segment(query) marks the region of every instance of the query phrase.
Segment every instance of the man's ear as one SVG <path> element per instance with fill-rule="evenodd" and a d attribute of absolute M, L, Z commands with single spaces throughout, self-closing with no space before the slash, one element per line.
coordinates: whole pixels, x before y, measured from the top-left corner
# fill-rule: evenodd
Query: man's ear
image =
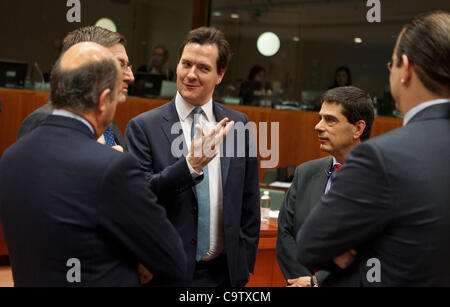
<path fill-rule="evenodd" d="M 365 128 L 366 128 L 366 124 L 364 120 L 360 120 L 354 124 L 355 129 L 354 132 L 354 137 L 355 139 L 359 139 L 364 132 Z"/>
<path fill-rule="evenodd" d="M 106 109 L 106 105 L 107 103 L 111 103 L 110 94 L 111 94 L 111 90 L 108 88 L 104 90 L 103 91 L 100 95 L 99 100 L 99 102 L 97 108 L 97 109 L 99 112 L 100 113 L 104 113 Z"/>
<path fill-rule="evenodd" d="M 219 78 L 217 82 L 216 81 L 216 86 L 220 84 L 221 83 L 226 71 L 224 68 L 221 72 L 220 74 L 219 72 Z"/>
<path fill-rule="evenodd" d="M 402 68 L 403 66 L 404 70 L 401 75 L 402 85 L 403 85 L 407 84 L 410 80 L 412 76 L 412 67 L 407 56 L 408 55 L 403 54 L 401 59 L 402 63 Z"/>

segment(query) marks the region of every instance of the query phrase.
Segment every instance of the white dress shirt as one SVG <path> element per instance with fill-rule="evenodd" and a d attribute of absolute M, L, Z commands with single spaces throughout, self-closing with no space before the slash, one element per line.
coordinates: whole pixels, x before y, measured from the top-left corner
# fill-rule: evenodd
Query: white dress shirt
<path fill-rule="evenodd" d="M 223 222 L 223 199 L 222 182 L 220 156 L 218 155 L 208 164 L 209 180 L 210 202 L 210 249 L 202 259 L 204 261 L 212 260 L 221 254 L 225 250 L 224 245 Z M 186 102 L 178 92 L 175 99 L 176 108 L 182 128 L 187 147 L 190 148 L 191 144 L 191 128 L 194 118 L 193 111 L 196 107 Z M 217 124 L 213 111 L 213 104 L 212 99 L 209 102 L 201 107 L 203 111 L 199 119 L 199 123 L 202 127 L 205 134 L 209 133 L 213 127 Z M 195 172 L 188 162 L 187 163 L 189 168 L 194 178 L 200 175 Z"/>

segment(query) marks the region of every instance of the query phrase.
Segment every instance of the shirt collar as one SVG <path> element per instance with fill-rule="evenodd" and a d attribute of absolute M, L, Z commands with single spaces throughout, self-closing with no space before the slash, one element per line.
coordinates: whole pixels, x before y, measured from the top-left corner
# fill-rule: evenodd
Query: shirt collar
<path fill-rule="evenodd" d="M 196 107 L 185 101 L 179 92 L 178 91 L 175 100 L 176 109 L 181 121 L 185 121 L 185 120 L 192 112 Z M 213 106 L 212 99 L 210 99 L 205 105 L 201 106 L 202 109 L 208 121 L 213 121 Z"/>
<path fill-rule="evenodd" d="M 82 122 L 83 123 L 87 126 L 92 133 L 93 134 L 95 134 L 94 130 L 92 126 L 87 120 L 80 116 L 72 112 L 62 109 L 55 109 L 54 111 L 53 109 L 52 115 L 61 116 L 75 119 Z"/>
<path fill-rule="evenodd" d="M 431 106 L 444 103 L 450 103 L 450 100 L 446 99 L 436 99 L 438 100 L 434 100 L 422 103 L 418 105 L 411 109 L 405 114 L 403 122 L 403 126 L 407 125 L 415 115 L 416 115 L 423 110 Z"/>
<path fill-rule="evenodd" d="M 333 155 L 333 168 L 334 170 L 334 166 L 337 164 L 342 165 L 344 165 L 338 162 L 337 161 L 335 157 Z"/>

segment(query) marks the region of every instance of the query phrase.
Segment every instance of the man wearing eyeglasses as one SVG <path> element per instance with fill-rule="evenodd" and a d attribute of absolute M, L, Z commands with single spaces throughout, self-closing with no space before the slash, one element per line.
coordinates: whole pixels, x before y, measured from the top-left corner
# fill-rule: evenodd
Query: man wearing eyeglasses
<path fill-rule="evenodd" d="M 123 70 L 123 75 L 122 90 L 119 97 L 119 103 L 125 103 L 129 84 L 135 81 L 134 77 L 125 47 L 126 47 L 126 40 L 124 36 L 119 33 L 110 31 L 101 27 L 93 26 L 89 26 L 80 28 L 68 34 L 63 41 L 62 53 L 66 51 L 75 44 L 86 41 L 95 42 L 105 47 L 111 51 Z M 18 139 L 42 124 L 45 120 L 52 112 L 51 104 L 48 103 L 36 110 L 27 117 L 22 124 L 18 135 Z M 126 143 L 120 130 L 114 120 L 98 141 L 120 151 L 128 151 Z"/>

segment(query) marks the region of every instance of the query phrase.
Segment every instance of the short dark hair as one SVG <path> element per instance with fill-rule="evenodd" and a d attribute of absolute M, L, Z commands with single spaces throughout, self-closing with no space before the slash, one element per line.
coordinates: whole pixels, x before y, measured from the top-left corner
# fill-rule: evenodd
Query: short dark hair
<path fill-rule="evenodd" d="M 110 98 L 112 100 L 116 99 L 114 94 L 118 77 L 117 64 L 114 59 L 106 59 L 96 62 L 86 64 L 78 68 L 69 70 L 61 69 L 62 55 L 53 68 L 50 79 L 51 89 L 51 103 L 56 108 L 69 108 L 81 112 L 85 112 L 93 108 L 98 105 L 100 95 L 106 89 L 111 89 Z"/>
<path fill-rule="evenodd" d="M 71 32 L 65 37 L 63 41 L 62 52 L 64 52 L 74 45 L 78 43 L 88 41 L 97 43 L 105 47 L 110 47 L 117 44 L 121 44 L 126 48 L 126 41 L 125 37 L 121 34 L 117 32 L 113 32 L 104 28 L 97 26 L 88 26 L 77 29 Z"/>
<path fill-rule="evenodd" d="M 209 44 L 213 45 L 217 45 L 219 52 L 218 58 L 216 63 L 218 73 L 220 73 L 227 68 L 231 58 L 231 47 L 228 41 L 227 41 L 223 32 L 213 27 L 200 27 L 189 32 L 182 44 L 180 50 L 179 58 L 181 59 L 185 46 L 190 43 L 195 43 L 201 45 Z"/>
<path fill-rule="evenodd" d="M 346 86 L 344 87 L 339 87 L 326 91 L 322 98 L 322 103 L 326 102 L 329 103 L 336 103 L 342 105 L 343 109 L 342 113 L 352 125 L 361 120 L 362 120 L 367 124 L 364 131 L 360 138 L 362 142 L 370 138 L 372 127 L 374 120 L 374 107 L 373 102 L 369 94 L 365 91 L 359 88 L 352 86 Z"/>
<path fill-rule="evenodd" d="M 450 13 L 443 11 L 435 11 L 419 15 L 412 19 L 401 31 L 395 52 L 398 59 L 397 67 L 402 67 L 402 55 L 406 55 L 409 61 L 414 67 L 419 79 L 428 90 L 435 94 L 445 95 L 450 89 Z"/>

